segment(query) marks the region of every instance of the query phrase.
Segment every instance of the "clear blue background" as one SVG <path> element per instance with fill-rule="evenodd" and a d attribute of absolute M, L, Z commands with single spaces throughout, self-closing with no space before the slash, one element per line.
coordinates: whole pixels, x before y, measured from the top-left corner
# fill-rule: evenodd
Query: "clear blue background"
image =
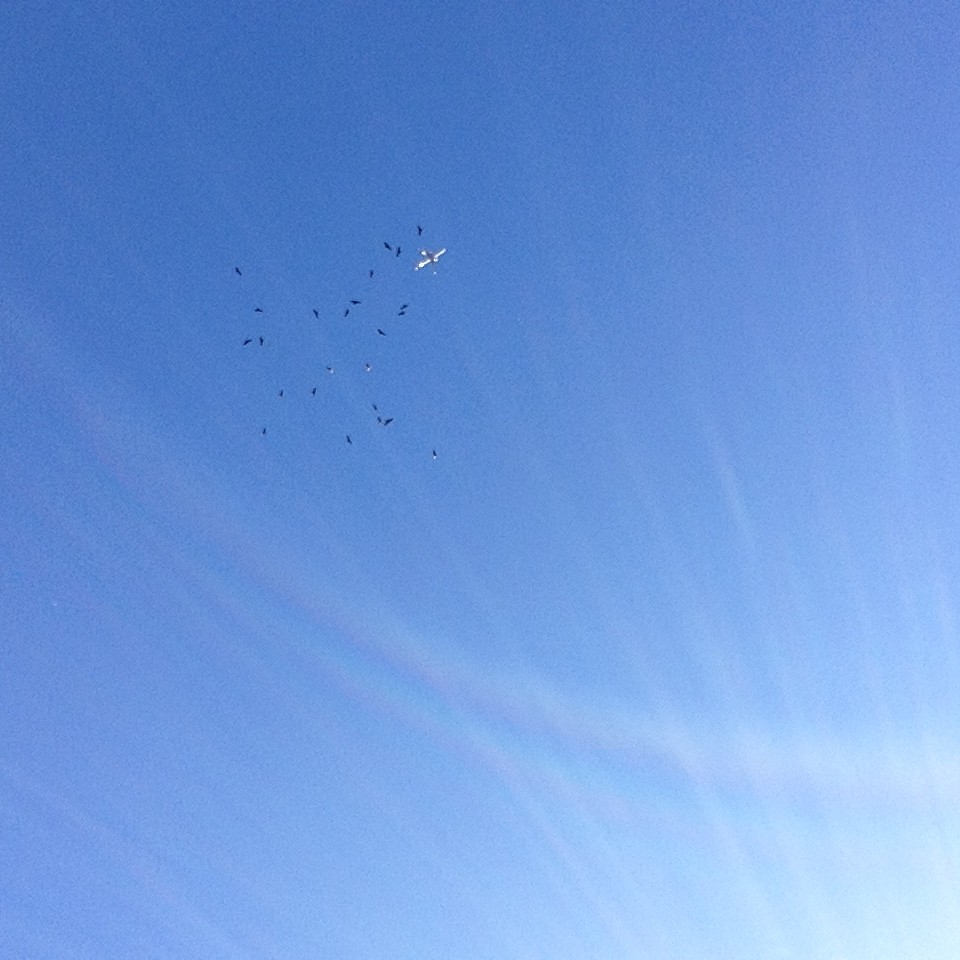
<path fill-rule="evenodd" d="M 0 954 L 20 958 L 442 958 L 954 959 L 960 949 L 959 497 L 958 169 L 960 165 L 960 15 L 949 3 L 283 3 L 91 2 L 7 3 L 0 12 L 0 369 L 4 433 L 0 493 Z M 420 223 L 427 245 L 449 247 L 437 271 L 412 271 Z"/>

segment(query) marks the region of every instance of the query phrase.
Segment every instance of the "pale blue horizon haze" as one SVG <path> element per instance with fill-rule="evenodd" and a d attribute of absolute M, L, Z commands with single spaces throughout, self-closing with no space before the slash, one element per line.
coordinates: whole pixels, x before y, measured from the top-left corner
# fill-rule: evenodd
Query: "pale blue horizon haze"
<path fill-rule="evenodd" d="M 91 3 L 8 3 L 0 14 L 0 312 L 6 455 L 0 461 L 0 955 L 21 958 L 601 960 L 956 958 L 960 949 L 960 738 L 957 598 L 960 585 L 958 239 L 960 14 L 948 4 L 397 4 Z M 434 269 L 413 270 L 419 247 L 448 249 Z"/>

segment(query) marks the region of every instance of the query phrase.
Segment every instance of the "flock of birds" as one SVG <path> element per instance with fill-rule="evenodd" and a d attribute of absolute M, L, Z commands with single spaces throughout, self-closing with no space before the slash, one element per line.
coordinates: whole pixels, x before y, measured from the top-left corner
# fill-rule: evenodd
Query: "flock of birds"
<path fill-rule="evenodd" d="M 413 268 L 418 271 L 428 266 L 432 266 L 435 272 L 440 256 L 446 252 L 446 248 L 433 251 L 425 249 L 419 249 L 419 258 Z M 371 403 L 378 427 L 387 428 L 394 422 L 394 416 L 384 416 L 377 403 Z M 267 341 L 263 334 L 244 336 L 241 346 L 247 348 L 253 345 L 263 348 Z M 394 259 L 399 259 L 403 253 L 401 243 L 392 244 L 383 240 L 385 251 Z M 350 317 L 351 311 L 363 305 L 363 300 L 358 298 L 350 298 L 346 303 L 343 310 L 343 319 Z M 395 316 L 401 318 L 405 316 L 410 305 L 407 301 L 399 306 Z M 364 372 L 370 375 L 373 371 L 373 364 L 366 360 L 363 364 Z M 346 444 L 353 446 L 355 441 L 349 432 L 344 435 Z M 315 319 L 320 320 L 322 315 L 319 309 L 312 307 L 312 313 Z M 373 267 L 367 271 L 368 282 L 374 279 L 376 272 Z M 381 327 L 376 327 L 376 334 L 381 337 L 387 337 L 386 331 Z M 336 372 L 334 366 L 326 365 L 325 370 L 327 375 L 332 375 Z M 262 306 L 258 305 L 252 310 L 256 315 L 265 314 Z M 416 229 L 418 240 L 423 237 L 423 228 L 418 224 Z M 234 266 L 234 272 L 239 277 L 243 278 L 243 272 L 239 266 Z M 432 459 L 436 460 L 438 456 L 437 451 L 434 447 L 430 452 Z M 317 393 L 317 385 L 310 388 L 310 394 L 315 397 Z M 284 389 L 280 388 L 277 393 L 278 398 L 284 398 Z M 267 426 L 261 426 L 262 436 L 267 436 Z"/>

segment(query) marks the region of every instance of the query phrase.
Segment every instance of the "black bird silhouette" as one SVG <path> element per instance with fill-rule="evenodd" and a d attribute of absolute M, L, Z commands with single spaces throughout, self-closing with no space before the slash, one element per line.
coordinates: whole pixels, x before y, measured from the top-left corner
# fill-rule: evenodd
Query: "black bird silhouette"
<path fill-rule="evenodd" d="M 437 459 L 437 453 L 435 449 L 433 450 L 432 451 L 432 459 Z"/>
<path fill-rule="evenodd" d="M 385 337 L 386 335 L 384 331 L 382 329 L 378 328 L 377 331 L 378 334 Z"/>
<path fill-rule="evenodd" d="M 373 278 L 374 274 L 374 272 L 371 268 L 369 271 L 369 278 Z"/>
<path fill-rule="evenodd" d="M 408 308 L 409 304 L 405 303 L 401 306 L 400 310 L 403 311 L 404 311 Z"/>
<path fill-rule="evenodd" d="M 317 309 L 313 309 L 312 311 L 315 317 L 315 318 L 319 319 L 319 312 Z"/>
<path fill-rule="evenodd" d="M 237 266 L 235 266 L 235 271 L 237 274 L 238 275 L 242 276 L 242 274 L 240 268 Z"/>
<path fill-rule="evenodd" d="M 346 317 L 349 315 L 350 311 L 349 307 L 348 309 L 347 307 L 344 312 L 343 316 Z"/>
<path fill-rule="evenodd" d="M 406 311 L 402 309 L 396 315 L 400 317 L 405 316 Z"/>
<path fill-rule="evenodd" d="M 311 395 L 315 396 L 317 391 L 317 387 L 313 387 L 311 390 Z"/>
<path fill-rule="evenodd" d="M 334 367 L 330 366 L 326 366 L 326 370 L 329 374 L 333 374 L 334 372 Z"/>
<path fill-rule="evenodd" d="M 253 338 L 246 338 L 243 342 L 243 346 L 245 346 L 251 343 Z"/>
<path fill-rule="evenodd" d="M 284 395 L 284 393 L 283 389 L 280 389 L 278 395 L 281 399 Z"/>
<path fill-rule="evenodd" d="M 262 308 L 258 307 L 257 306 L 254 310 L 254 312 L 261 313 L 263 313 L 264 312 Z"/>
<path fill-rule="evenodd" d="M 351 305 L 360 305 L 361 301 L 353 299 L 350 300 Z"/>
<path fill-rule="evenodd" d="M 417 228 L 418 237 L 422 236 L 422 232 L 423 232 L 422 228 L 418 223 Z"/>
<path fill-rule="evenodd" d="M 384 240 L 383 246 L 388 250 L 392 251 L 393 248 L 392 248 L 390 244 L 385 241 Z"/>
<path fill-rule="evenodd" d="M 365 371 L 369 373 L 370 371 L 371 373 L 372 368 L 371 364 L 368 362 L 364 364 Z"/>
<path fill-rule="evenodd" d="M 391 417 L 384 420 L 383 421 L 383 426 L 387 426 L 391 423 L 392 423 L 394 418 Z"/>
<path fill-rule="evenodd" d="M 262 431 L 262 435 L 266 436 L 266 432 L 267 432 L 265 427 L 263 427 Z"/>
<path fill-rule="evenodd" d="M 377 418 L 376 418 L 378 423 L 382 425 L 383 424 L 383 420 L 378 414 Z"/>
<path fill-rule="evenodd" d="M 373 410 L 376 411 L 378 410 L 378 407 L 376 403 L 373 403 L 372 406 Z"/>
<path fill-rule="evenodd" d="M 259 344 L 262 347 L 264 344 L 264 337 L 262 336 L 258 336 Z"/>
<path fill-rule="evenodd" d="M 351 435 L 346 435 L 346 441 L 347 443 L 352 445 L 352 440 L 350 436 Z"/>
<path fill-rule="evenodd" d="M 401 248 L 398 244 L 398 246 L 396 250 L 395 256 L 398 257 L 401 255 Z"/>

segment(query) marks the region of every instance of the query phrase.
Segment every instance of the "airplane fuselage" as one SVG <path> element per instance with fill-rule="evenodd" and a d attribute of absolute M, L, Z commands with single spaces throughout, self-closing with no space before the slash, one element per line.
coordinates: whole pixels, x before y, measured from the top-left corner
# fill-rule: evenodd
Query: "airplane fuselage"
<path fill-rule="evenodd" d="M 421 258 L 416 264 L 414 269 L 417 270 L 429 265 L 435 265 L 441 256 L 446 252 L 446 247 L 434 252 L 425 249 L 420 251 Z"/>

